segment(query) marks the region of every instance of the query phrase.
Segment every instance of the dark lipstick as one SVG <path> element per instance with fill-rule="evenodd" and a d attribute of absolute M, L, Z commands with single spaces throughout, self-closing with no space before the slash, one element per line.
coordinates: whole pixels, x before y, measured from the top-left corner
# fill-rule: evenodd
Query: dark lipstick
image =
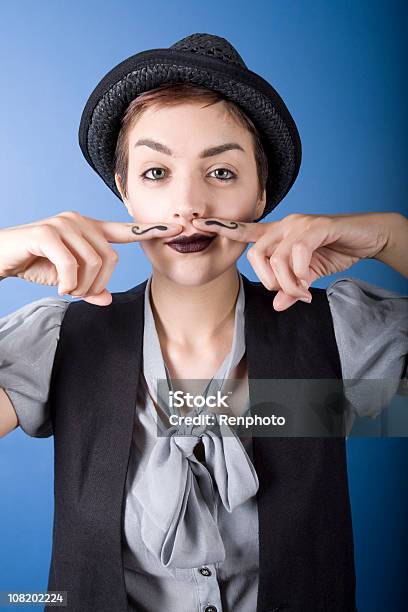
<path fill-rule="evenodd" d="M 187 253 L 198 252 L 202 251 L 208 247 L 215 237 L 216 236 L 212 236 L 199 233 L 194 233 L 196 234 L 178 236 L 174 239 L 166 243 L 170 247 L 175 250 L 181 253 Z"/>

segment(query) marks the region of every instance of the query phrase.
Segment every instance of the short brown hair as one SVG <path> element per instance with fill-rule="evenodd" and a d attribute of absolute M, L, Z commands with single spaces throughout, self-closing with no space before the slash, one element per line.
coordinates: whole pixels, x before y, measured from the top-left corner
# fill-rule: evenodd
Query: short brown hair
<path fill-rule="evenodd" d="M 251 133 L 253 139 L 255 160 L 257 168 L 259 187 L 259 197 L 265 188 L 268 175 L 268 162 L 259 133 L 253 122 L 239 106 L 226 98 L 221 94 L 215 91 L 193 83 L 165 83 L 154 89 L 149 90 L 140 94 L 129 104 L 123 117 L 115 151 L 115 172 L 121 176 L 121 185 L 123 194 L 127 197 L 128 153 L 128 135 L 130 129 L 145 110 L 151 106 L 166 107 L 187 101 L 201 101 L 208 102 L 207 107 L 222 100 L 226 103 L 227 110 L 234 119 Z"/>

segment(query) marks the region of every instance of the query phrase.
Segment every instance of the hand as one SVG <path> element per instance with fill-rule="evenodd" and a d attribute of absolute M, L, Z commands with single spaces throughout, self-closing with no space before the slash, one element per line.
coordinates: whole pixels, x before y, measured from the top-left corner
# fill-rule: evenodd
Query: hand
<path fill-rule="evenodd" d="M 0 277 L 15 276 L 28 281 L 44 285 L 59 285 L 59 295 L 70 294 L 76 297 L 84 297 L 85 301 L 98 305 L 109 305 L 112 301 L 112 297 L 106 286 L 118 261 L 118 254 L 108 243 L 128 243 L 175 235 L 182 231 L 182 225 L 157 222 L 144 224 L 103 221 L 83 216 L 75 211 L 67 211 L 39 221 L 0 230 Z"/>
<path fill-rule="evenodd" d="M 194 226 L 201 231 L 215 233 L 240 242 L 255 243 L 247 252 L 247 258 L 263 285 L 268 289 L 278 291 L 272 303 L 277 311 L 285 310 L 300 299 L 311 301 L 312 296 L 308 289 L 315 279 L 347 269 L 360 259 L 375 257 L 385 246 L 389 237 L 384 217 L 389 213 L 363 213 L 346 215 L 319 215 L 291 214 L 276 222 L 250 223 L 217 218 L 193 220 Z"/>

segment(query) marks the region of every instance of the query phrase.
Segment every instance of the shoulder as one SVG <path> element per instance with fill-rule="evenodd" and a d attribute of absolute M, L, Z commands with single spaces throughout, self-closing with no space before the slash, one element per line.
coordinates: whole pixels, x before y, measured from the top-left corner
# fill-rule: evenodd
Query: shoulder
<path fill-rule="evenodd" d="M 139 332 L 142 325 L 145 289 L 148 281 L 146 280 L 136 286 L 123 292 L 112 292 L 112 300 L 111 304 L 103 306 L 92 304 L 82 299 L 71 301 L 65 315 L 61 329 L 61 335 L 64 339 L 71 338 L 81 343 L 91 336 L 95 338 L 106 338 L 110 334 L 116 337 L 123 332 L 126 326 L 130 329 L 134 326 Z"/>
<path fill-rule="evenodd" d="M 254 300 L 258 301 L 261 304 L 266 304 L 269 310 L 277 291 L 268 289 L 259 281 L 253 281 L 242 275 L 245 292 L 246 302 Z M 300 309 L 303 311 L 305 305 L 309 313 L 319 305 L 327 304 L 327 298 L 326 289 L 315 287 L 310 287 L 310 291 L 312 295 L 312 300 L 311 304 L 305 304 L 301 302 L 297 302 L 291 307 L 279 313 L 282 316 L 286 316 Z"/>
<path fill-rule="evenodd" d="M 0 326 L 1 330 L 14 329 L 24 326 L 25 331 L 34 326 L 39 326 L 60 325 L 70 303 L 68 299 L 49 297 L 45 297 L 28 303 L 5 315 L 0 318 Z"/>
<path fill-rule="evenodd" d="M 22 306 L 16 310 L 0 318 L 0 337 L 1 347 L 0 368 L 7 366 L 10 370 L 9 375 L 17 376 L 17 380 L 23 380 L 27 382 L 30 375 L 43 376 L 43 372 L 47 370 L 46 364 L 50 364 L 60 337 L 62 323 L 69 304 L 68 300 L 49 297 L 33 301 Z M 21 367 L 26 372 L 20 371 Z"/>
<path fill-rule="evenodd" d="M 332 315 L 336 337 L 342 360 L 344 377 L 352 379 L 357 378 L 374 378 L 399 377 L 408 351 L 408 297 L 398 293 L 361 280 L 347 277 L 336 280 L 327 289 L 327 293 Z"/>
<path fill-rule="evenodd" d="M 355 299 L 366 301 L 371 299 L 376 301 L 384 299 L 391 300 L 404 300 L 408 299 L 408 295 L 404 295 L 394 291 L 386 289 L 363 280 L 351 277 L 345 277 L 334 280 L 326 289 L 329 299 L 331 296 L 338 297 L 351 297 Z"/>
<path fill-rule="evenodd" d="M 76 314 L 82 313 L 85 315 L 110 315 L 114 310 L 116 313 L 116 307 L 119 306 L 140 301 L 144 296 L 145 291 L 148 280 L 146 279 L 141 283 L 129 289 L 122 292 L 111 292 L 112 298 L 111 304 L 105 306 L 101 306 L 89 303 L 82 299 L 70 301 L 70 314 L 75 311 Z"/>
<path fill-rule="evenodd" d="M 408 295 L 404 295 L 359 279 L 348 277 L 335 280 L 326 290 L 332 314 L 338 321 L 342 320 L 366 325 L 375 322 L 384 325 L 400 325 L 403 321 L 408 327 Z"/>

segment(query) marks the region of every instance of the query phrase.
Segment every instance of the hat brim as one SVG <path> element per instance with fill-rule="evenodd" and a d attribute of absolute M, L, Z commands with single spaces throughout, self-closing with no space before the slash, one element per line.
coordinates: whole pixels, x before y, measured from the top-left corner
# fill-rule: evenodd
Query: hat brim
<path fill-rule="evenodd" d="M 137 54 L 125 60 L 108 72 L 95 88 L 89 97 L 82 114 L 79 130 L 79 144 L 87 161 L 117 197 L 121 199 L 114 180 L 114 155 L 122 118 L 129 103 L 144 91 L 151 90 L 166 82 L 191 82 L 217 91 L 242 108 L 258 128 L 268 160 L 269 170 L 266 188 L 266 206 L 260 220 L 273 210 L 289 191 L 297 177 L 301 162 L 301 140 L 295 123 L 284 102 L 274 88 L 264 79 L 248 69 L 213 58 L 196 54 L 190 59 L 185 53 L 171 49 L 152 49 Z"/>

